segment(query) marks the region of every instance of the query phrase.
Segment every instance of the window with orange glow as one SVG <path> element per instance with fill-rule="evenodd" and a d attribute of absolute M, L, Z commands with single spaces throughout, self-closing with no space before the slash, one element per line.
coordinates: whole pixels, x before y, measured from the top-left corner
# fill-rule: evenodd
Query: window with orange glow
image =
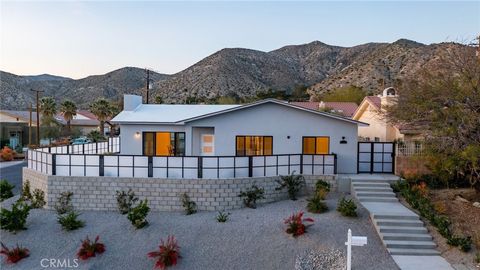
<path fill-rule="evenodd" d="M 143 132 L 143 155 L 152 156 L 184 156 L 185 152 L 185 132 Z"/>
<path fill-rule="evenodd" d="M 236 156 L 249 156 L 268 155 L 272 155 L 273 151 L 273 136 L 236 136 Z"/>
<path fill-rule="evenodd" d="M 305 154 L 329 154 L 329 137 L 326 137 L 321 136 L 317 137 L 303 137 L 303 149 L 302 153 Z"/>

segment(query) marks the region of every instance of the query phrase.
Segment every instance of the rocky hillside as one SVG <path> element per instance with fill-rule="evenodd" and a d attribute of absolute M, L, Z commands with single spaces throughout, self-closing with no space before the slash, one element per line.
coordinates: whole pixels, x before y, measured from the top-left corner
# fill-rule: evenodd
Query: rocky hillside
<path fill-rule="evenodd" d="M 30 89 L 37 89 L 46 91 L 41 96 L 53 96 L 59 101 L 67 98 L 76 102 L 79 107 L 86 109 L 91 102 L 100 97 L 105 97 L 112 100 L 118 100 L 126 93 L 139 93 L 145 85 L 145 73 L 144 69 L 130 67 L 126 67 L 108 73 L 103 75 L 96 75 L 77 80 L 45 74 L 36 76 L 19 76 L 6 72 L 0 71 L 0 96 L 0 109 L 9 109 L 26 110 L 31 102 L 35 103 L 35 94 Z M 168 75 L 150 72 L 150 79 L 154 82 L 165 79 Z"/>
<path fill-rule="evenodd" d="M 233 96 L 247 98 L 269 89 L 288 92 L 300 85 L 309 87 L 308 91 L 311 96 L 320 96 L 325 93 L 344 86 L 355 85 L 370 93 L 379 93 L 383 87 L 394 85 L 398 80 L 411 76 L 423 66 L 432 64 L 446 49 L 463 45 L 448 43 L 426 45 L 412 41 L 402 39 L 392 43 L 369 43 L 352 47 L 332 46 L 316 41 L 307 44 L 286 46 L 273 51 L 267 52 L 238 48 L 223 49 L 205 58 L 187 69 L 172 75 L 153 73 L 151 77 L 153 82 L 152 96 L 161 96 L 165 103 L 184 103 L 188 98 L 203 99 L 213 99 L 223 96 Z M 0 75 L 0 92 L 3 97 L 0 101 L 1 108 L 26 108 L 33 98 L 30 88 L 46 90 L 46 95 L 52 95 L 60 99 L 66 97 L 85 107 L 96 98 L 101 97 L 117 100 L 125 93 L 140 93 L 145 84 L 145 74 L 143 69 L 127 67 L 103 75 L 93 76 L 78 80 L 49 75 L 29 76 L 18 76 L 2 71 Z"/>

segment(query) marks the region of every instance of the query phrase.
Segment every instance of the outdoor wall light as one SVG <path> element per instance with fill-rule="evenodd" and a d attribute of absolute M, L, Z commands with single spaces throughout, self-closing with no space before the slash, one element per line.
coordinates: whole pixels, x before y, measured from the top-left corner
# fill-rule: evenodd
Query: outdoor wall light
<path fill-rule="evenodd" d="M 290 139 L 290 136 L 287 136 L 287 139 Z"/>
<path fill-rule="evenodd" d="M 140 132 L 136 132 L 135 134 L 135 138 L 140 138 Z"/>
<path fill-rule="evenodd" d="M 340 144 L 347 144 L 347 141 L 345 140 L 345 136 L 342 136 L 342 141 L 341 139 Z"/>

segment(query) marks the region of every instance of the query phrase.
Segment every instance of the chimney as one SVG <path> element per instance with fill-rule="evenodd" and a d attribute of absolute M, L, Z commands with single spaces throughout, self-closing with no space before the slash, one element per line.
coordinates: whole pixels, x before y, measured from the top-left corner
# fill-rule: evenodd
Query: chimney
<path fill-rule="evenodd" d="M 390 106 L 397 101 L 397 98 L 396 91 L 393 87 L 389 87 L 384 89 L 382 95 L 379 95 L 381 100 L 381 107 Z"/>
<path fill-rule="evenodd" d="M 138 106 L 142 104 L 142 97 L 137 95 L 124 95 L 124 111 L 131 111 L 135 110 Z"/>

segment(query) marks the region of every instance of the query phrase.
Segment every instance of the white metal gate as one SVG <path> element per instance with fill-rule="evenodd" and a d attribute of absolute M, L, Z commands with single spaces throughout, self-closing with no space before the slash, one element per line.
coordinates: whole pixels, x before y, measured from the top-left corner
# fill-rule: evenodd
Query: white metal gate
<path fill-rule="evenodd" d="M 359 173 L 394 173 L 395 161 L 395 142 L 358 142 L 357 171 Z"/>

